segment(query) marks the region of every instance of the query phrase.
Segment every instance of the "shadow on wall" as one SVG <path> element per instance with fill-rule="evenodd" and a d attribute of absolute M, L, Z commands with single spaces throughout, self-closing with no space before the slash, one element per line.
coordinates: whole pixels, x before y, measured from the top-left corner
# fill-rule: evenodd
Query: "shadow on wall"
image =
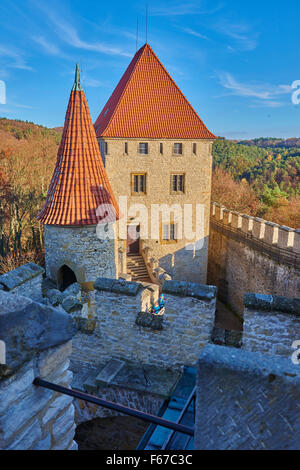
<path fill-rule="evenodd" d="M 208 236 L 203 239 L 199 240 L 195 243 L 190 244 L 185 247 L 165 256 L 159 258 L 159 265 L 169 273 L 173 280 L 184 280 L 190 282 L 206 283 L 207 266 L 208 244 L 209 238 Z"/>

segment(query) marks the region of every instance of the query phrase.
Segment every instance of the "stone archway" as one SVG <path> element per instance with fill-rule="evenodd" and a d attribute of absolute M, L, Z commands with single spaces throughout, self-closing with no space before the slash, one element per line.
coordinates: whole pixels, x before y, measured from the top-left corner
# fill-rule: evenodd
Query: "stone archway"
<path fill-rule="evenodd" d="M 78 281 L 74 272 L 69 266 L 65 265 L 63 265 L 58 271 L 57 279 L 58 285 L 59 290 L 63 291 L 72 284 Z"/>

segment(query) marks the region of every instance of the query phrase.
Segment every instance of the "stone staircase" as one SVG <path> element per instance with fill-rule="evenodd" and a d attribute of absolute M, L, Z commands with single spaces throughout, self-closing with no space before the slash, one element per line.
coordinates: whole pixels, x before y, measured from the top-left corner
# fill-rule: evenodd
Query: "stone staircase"
<path fill-rule="evenodd" d="M 127 254 L 127 274 L 131 274 L 133 282 L 134 281 L 147 282 L 152 282 L 149 276 L 149 274 L 143 258 L 140 254 Z"/>

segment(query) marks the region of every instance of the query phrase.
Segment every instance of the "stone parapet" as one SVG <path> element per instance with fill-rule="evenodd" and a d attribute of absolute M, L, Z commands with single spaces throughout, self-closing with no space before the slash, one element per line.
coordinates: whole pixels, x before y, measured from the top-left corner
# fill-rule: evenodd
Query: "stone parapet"
<path fill-rule="evenodd" d="M 293 350 L 293 344 L 296 340 L 300 340 L 299 334 L 300 330 L 300 299 L 294 298 L 295 299 L 279 296 L 246 293 L 244 297 L 245 310 L 244 311 L 244 317 L 243 338 L 242 342 L 244 350 L 257 351 L 270 355 L 279 355 L 292 358 Z"/>
<path fill-rule="evenodd" d="M 73 398 L 33 385 L 33 379 L 38 376 L 69 388 L 72 378 L 72 373 L 69 369 L 69 360 L 72 350 L 72 344 L 71 340 L 75 331 L 72 318 L 65 313 L 38 303 L 23 297 L 0 291 L 0 339 L 6 343 L 6 364 L 0 368 L 0 450 L 65 450 L 78 448 L 74 440 L 75 427 Z"/>
<path fill-rule="evenodd" d="M 211 221 L 214 221 L 219 224 L 226 226 L 230 225 L 234 229 L 236 229 L 242 233 L 252 236 L 253 238 L 264 242 L 272 247 L 277 247 L 283 250 L 290 250 L 300 255 L 300 230 L 283 226 L 258 218 L 252 217 L 248 215 L 229 210 L 217 203 L 212 202 L 211 217 Z"/>
<path fill-rule="evenodd" d="M 42 299 L 41 287 L 43 276 L 45 270 L 40 266 L 34 263 L 28 263 L 19 267 L 0 276 L 0 287 L 4 290 L 10 292 L 14 294 L 19 294 L 33 299 L 38 301 Z"/>

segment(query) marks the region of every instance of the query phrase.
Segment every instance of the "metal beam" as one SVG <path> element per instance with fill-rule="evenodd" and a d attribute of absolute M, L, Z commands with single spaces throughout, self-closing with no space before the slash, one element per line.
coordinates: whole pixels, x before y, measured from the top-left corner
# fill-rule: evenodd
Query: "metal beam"
<path fill-rule="evenodd" d="M 169 421 L 154 415 L 137 410 L 117 403 L 111 402 L 75 389 L 69 388 L 46 381 L 37 376 L 33 382 L 34 385 L 55 391 L 82 400 L 114 410 L 155 424 L 164 427 L 192 436 L 194 436 L 194 429 L 190 427 Z"/>

